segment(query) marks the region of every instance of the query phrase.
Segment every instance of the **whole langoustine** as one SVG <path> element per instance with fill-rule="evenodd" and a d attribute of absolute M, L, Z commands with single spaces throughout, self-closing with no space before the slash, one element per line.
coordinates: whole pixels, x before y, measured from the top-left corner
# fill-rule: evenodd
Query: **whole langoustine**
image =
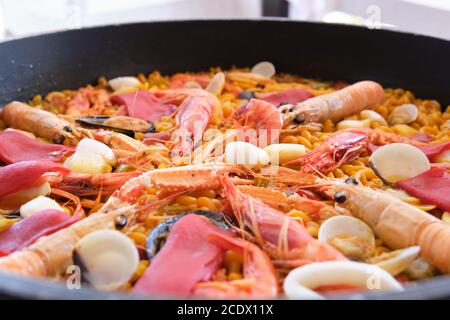
<path fill-rule="evenodd" d="M 355 217 L 362 220 L 372 227 L 376 235 L 382 239 L 388 246 L 394 249 L 399 249 L 419 245 L 421 249 L 421 256 L 427 261 L 438 268 L 443 273 L 450 273 L 450 226 L 446 224 L 442 221 L 427 213 L 406 203 L 392 195 L 357 184 L 352 181 L 335 183 L 334 189 L 344 201 L 339 205 L 346 209 Z"/>
<path fill-rule="evenodd" d="M 123 206 L 120 208 L 108 211 L 101 211 L 73 224 L 68 227 L 50 235 L 39 239 L 33 244 L 23 250 L 15 252 L 6 257 L 0 258 L 0 271 L 26 276 L 37 277 L 43 277 L 54 276 L 65 272 L 67 267 L 73 263 L 72 257 L 72 253 L 75 248 L 78 241 L 89 233 L 102 229 L 115 229 L 115 218 L 120 215 L 127 217 L 131 216 L 135 212 L 132 206 Z"/>
<path fill-rule="evenodd" d="M 328 119 L 335 121 L 340 120 L 347 116 L 354 115 L 367 108 L 371 108 L 378 104 L 384 103 L 385 94 L 382 86 L 376 82 L 370 81 L 361 81 L 349 86 L 335 92 L 312 98 L 298 104 L 293 107 L 291 112 L 287 113 L 284 118 L 284 124 L 290 123 L 294 119 L 298 122 L 304 123 L 315 122 L 322 122 Z"/>
<path fill-rule="evenodd" d="M 20 102 L 10 102 L 4 109 L 1 115 L 3 120 L 8 127 L 10 127 L 26 131 L 31 132 L 37 136 L 49 139 L 55 143 L 59 144 L 63 143 L 67 138 L 71 143 L 76 143 L 73 126 L 69 122 L 60 118 L 56 115 L 47 111 L 35 108 Z"/>

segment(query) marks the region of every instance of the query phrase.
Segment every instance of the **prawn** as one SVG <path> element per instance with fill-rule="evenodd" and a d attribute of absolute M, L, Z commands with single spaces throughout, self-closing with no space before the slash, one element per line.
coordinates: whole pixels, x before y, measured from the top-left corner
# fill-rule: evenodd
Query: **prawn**
<path fill-rule="evenodd" d="M 348 210 L 355 217 L 364 221 L 374 230 L 375 234 L 379 237 L 390 247 L 394 249 L 398 249 L 405 248 L 410 246 L 419 245 L 421 249 L 421 254 L 424 259 L 436 267 L 443 273 L 450 274 L 450 261 L 448 253 L 450 250 L 450 226 L 433 216 L 385 192 L 379 191 L 357 184 L 339 181 L 334 184 L 334 191 L 340 193 L 341 198 L 346 199 L 339 205 Z"/>
<path fill-rule="evenodd" d="M 285 262 L 290 266 L 297 264 L 302 265 L 307 263 L 334 260 L 344 260 L 346 259 L 342 254 L 332 247 L 313 238 L 307 231 L 304 226 L 283 213 L 265 204 L 261 201 L 243 193 L 236 187 L 228 177 L 222 176 L 218 178 L 221 181 L 225 196 L 232 209 L 233 214 L 242 230 L 246 228 L 250 230 L 254 236 L 257 243 L 268 252 L 270 256 L 281 264 Z"/>
<path fill-rule="evenodd" d="M 417 145 L 416 141 L 394 134 L 375 129 L 363 128 L 353 128 L 340 131 L 333 135 L 319 146 L 297 159 L 287 163 L 289 165 L 300 164 L 301 168 L 301 172 L 310 173 L 319 172 L 325 174 L 330 172 L 341 165 L 349 162 L 357 158 L 361 155 L 369 151 L 370 145 L 382 145 L 397 142 L 407 143 Z"/>
<path fill-rule="evenodd" d="M 71 143 L 75 144 L 77 141 L 77 135 L 71 124 L 67 121 L 62 119 L 56 115 L 47 111 L 35 108 L 20 102 L 12 102 L 6 105 L 1 115 L 3 120 L 7 126 L 18 129 L 30 132 L 40 137 L 46 138 L 58 144 L 62 144 L 67 139 Z"/>
<path fill-rule="evenodd" d="M 103 89 L 95 89 L 91 87 L 86 87 L 88 88 L 83 88 L 78 91 L 67 104 L 66 109 L 64 114 L 77 117 L 84 116 L 92 116 L 102 114 L 105 108 L 111 106 L 111 103 L 109 99 L 109 95 L 107 91 Z"/>
<path fill-rule="evenodd" d="M 283 127 L 283 121 L 281 112 L 271 103 L 256 99 L 251 99 L 249 102 L 238 109 L 233 114 L 233 119 L 239 123 L 243 128 L 239 129 L 238 135 L 244 135 L 244 137 L 239 137 L 243 140 L 253 139 L 258 138 L 257 142 L 249 140 L 260 147 L 264 147 L 276 141 L 279 137 L 281 128 Z M 244 128 L 251 128 L 257 130 L 248 132 Z M 256 136 L 251 137 L 248 133 L 252 134 L 256 133 Z"/>
<path fill-rule="evenodd" d="M 333 121 L 337 121 L 343 118 L 357 113 L 367 108 L 371 108 L 378 104 L 384 103 L 385 95 L 383 88 L 380 84 L 372 81 L 361 81 L 349 86 L 335 92 L 312 98 L 298 104 L 293 107 L 291 112 L 287 113 L 284 118 L 285 125 L 294 120 L 301 123 L 316 122 L 322 122 L 328 119 Z"/>
<path fill-rule="evenodd" d="M 272 298 L 276 296 L 278 292 L 278 280 L 273 265 L 266 253 L 254 244 L 243 239 L 229 236 L 218 232 L 209 232 L 208 239 L 213 243 L 227 250 L 233 250 L 244 255 L 244 260 L 243 269 L 244 279 L 225 282 L 220 281 L 199 282 L 194 290 L 194 296 L 201 296 L 211 298 L 228 298 L 232 297 L 249 298 Z"/>
<path fill-rule="evenodd" d="M 216 96 L 202 89 L 178 89 L 176 90 L 165 90 L 157 91 L 156 95 L 160 98 L 163 103 L 171 103 L 179 106 L 176 112 L 176 119 L 177 127 L 172 134 L 175 143 L 172 149 L 172 158 L 191 156 L 193 149 L 197 147 L 201 141 L 203 133 L 213 117 L 219 118 L 222 111 L 220 103 Z"/>

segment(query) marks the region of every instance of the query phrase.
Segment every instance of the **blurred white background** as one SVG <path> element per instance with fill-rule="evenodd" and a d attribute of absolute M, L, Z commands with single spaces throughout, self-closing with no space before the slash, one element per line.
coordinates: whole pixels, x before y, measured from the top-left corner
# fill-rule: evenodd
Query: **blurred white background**
<path fill-rule="evenodd" d="M 278 15 L 281 11 L 291 19 L 359 24 L 364 24 L 372 17 L 376 16 L 381 27 L 390 28 L 435 36 L 450 39 L 450 0 L 288 0 L 289 7 L 281 0 L 121 0 L 0 0 L 0 40 L 28 35 L 89 26 L 142 21 L 181 19 L 235 18 L 257 18 L 263 15 Z M 276 11 L 279 5 L 285 9 Z M 268 5 L 272 10 L 267 10 Z"/>

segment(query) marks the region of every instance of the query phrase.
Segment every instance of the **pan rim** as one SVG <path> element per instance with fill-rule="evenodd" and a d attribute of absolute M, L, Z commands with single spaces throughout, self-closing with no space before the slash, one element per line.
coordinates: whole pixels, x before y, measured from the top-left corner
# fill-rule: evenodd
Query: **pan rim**
<path fill-rule="evenodd" d="M 199 18 L 193 19 L 154 20 L 148 21 L 139 21 L 128 23 L 123 23 L 103 24 L 85 27 L 37 33 L 21 36 L 14 37 L 0 42 L 0 44 L 9 43 L 26 39 L 36 38 L 74 32 L 97 29 L 105 29 L 113 27 L 134 26 L 142 25 L 169 24 L 196 23 L 253 23 L 268 22 L 294 24 L 313 25 L 338 27 L 352 29 L 366 29 L 369 31 L 383 33 L 398 34 L 436 40 L 448 43 L 450 42 L 450 40 L 442 37 L 427 35 L 390 28 L 377 28 L 371 29 L 362 25 L 356 25 L 341 23 L 331 23 L 316 21 L 311 21 L 293 20 L 288 18 L 272 17 L 263 17 L 259 18 L 229 18 L 203 19 Z"/>
<path fill-rule="evenodd" d="M 92 289 L 70 290 L 50 280 L 39 280 L 22 277 L 13 276 L 8 274 L 0 274 L 0 295 L 4 294 L 16 297 L 51 299 L 140 299 L 144 298 L 151 299 L 163 299 L 168 298 L 173 299 L 173 297 L 149 296 L 144 297 L 119 293 L 110 293 L 100 292 Z M 134 25 L 136 26 L 151 25 L 166 25 L 184 23 L 272 23 L 278 24 L 282 23 L 296 25 L 324 26 L 335 27 L 345 29 L 368 29 L 367 27 L 333 23 L 313 22 L 291 20 L 283 18 L 269 18 L 237 19 L 187 19 L 125 23 L 101 25 L 78 29 L 64 30 L 53 32 L 42 33 L 21 37 L 17 37 L 1 42 L 0 47 L 4 44 L 9 44 L 26 39 L 35 38 L 42 38 L 65 33 L 78 32 L 93 30 L 102 30 L 110 28 L 117 28 Z M 430 299 L 446 297 L 450 297 L 450 276 L 443 276 L 430 280 L 424 281 L 418 285 L 407 289 L 402 292 L 370 293 L 336 296 L 330 298 L 355 300 L 364 299 Z M 436 40 L 442 43 L 449 44 L 450 40 L 442 38 L 401 31 L 402 30 L 380 29 L 371 29 L 367 30 L 379 33 L 400 34 L 407 36 L 412 36 L 422 39 L 431 39 Z M 42 291 L 46 292 L 50 292 L 41 296 L 35 294 Z M 37 290 L 31 290 L 28 288 L 34 288 Z"/>

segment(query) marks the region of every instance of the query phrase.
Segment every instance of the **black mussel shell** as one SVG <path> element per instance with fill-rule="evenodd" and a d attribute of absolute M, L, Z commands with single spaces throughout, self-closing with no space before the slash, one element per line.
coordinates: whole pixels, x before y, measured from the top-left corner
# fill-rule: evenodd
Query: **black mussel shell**
<path fill-rule="evenodd" d="M 241 99 L 251 100 L 251 99 L 255 98 L 255 93 L 252 91 L 242 91 L 238 93 L 238 98 Z"/>
<path fill-rule="evenodd" d="M 159 224 L 150 234 L 147 238 L 147 244 L 146 242 L 147 252 L 147 257 L 151 260 L 160 250 L 163 246 L 172 228 L 178 220 L 185 216 L 189 214 L 195 214 L 205 216 L 209 220 L 218 226 L 224 229 L 230 229 L 230 223 L 223 214 L 214 211 L 208 210 L 196 210 L 177 215 L 177 216 L 170 218 Z"/>
<path fill-rule="evenodd" d="M 126 129 L 121 128 L 109 126 L 104 124 L 105 121 L 111 118 L 112 117 L 106 116 L 93 116 L 91 117 L 84 117 L 76 119 L 76 122 L 80 124 L 85 126 L 90 127 L 102 128 L 121 133 L 134 138 L 135 134 L 138 131 Z M 149 123 L 149 129 L 145 132 L 150 133 L 155 132 L 155 127 L 153 123 Z"/>

